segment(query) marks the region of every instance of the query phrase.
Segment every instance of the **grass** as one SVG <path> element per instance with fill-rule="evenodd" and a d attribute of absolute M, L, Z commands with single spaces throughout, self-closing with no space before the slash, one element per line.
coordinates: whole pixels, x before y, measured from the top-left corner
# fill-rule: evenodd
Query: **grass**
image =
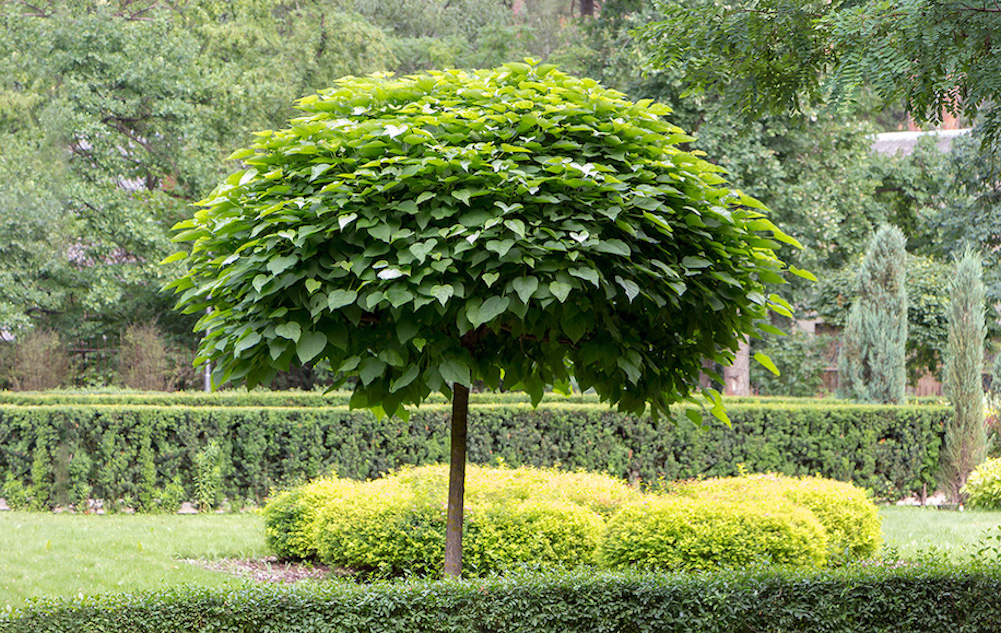
<path fill-rule="evenodd" d="M 267 555 L 260 516 L 254 515 L 78 515 L 7 512 L 0 513 L 0 610 L 21 605 L 35 597 L 69 597 L 101 593 L 135 591 L 190 584 L 208 587 L 241 587 L 246 581 L 187 563 L 182 559 L 254 558 Z M 922 560 L 932 549 L 956 563 L 968 558 L 985 544 L 984 534 L 1000 535 L 1001 512 L 959 512 L 920 507 L 881 507 L 885 544 L 903 559 Z M 1001 550 L 1001 540 L 994 538 L 985 542 Z"/>
<path fill-rule="evenodd" d="M 261 517 L 254 515 L 80 515 L 4 512 L 0 514 L 0 610 L 21 605 L 31 598 L 145 590 L 185 584 L 194 584 L 207 587 L 240 586 L 246 581 L 186 563 L 182 559 L 250 558 L 267 555 Z"/>
<path fill-rule="evenodd" d="M 883 521 L 884 549 L 894 549 L 901 558 L 919 560 L 930 555 L 932 551 L 952 562 L 960 562 L 967 560 L 981 548 L 988 547 L 996 559 L 1001 548 L 1001 533 L 998 529 L 1001 524 L 1001 512 L 940 510 L 933 507 L 916 507 L 886 506 L 879 509 Z"/>

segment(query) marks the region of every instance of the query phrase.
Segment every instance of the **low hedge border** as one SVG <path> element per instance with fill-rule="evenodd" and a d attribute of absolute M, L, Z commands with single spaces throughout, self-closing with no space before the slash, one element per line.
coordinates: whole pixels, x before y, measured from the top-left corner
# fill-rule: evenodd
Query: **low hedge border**
<path fill-rule="evenodd" d="M 128 497 L 146 510 L 168 485 L 181 486 L 190 499 L 193 495 L 199 453 L 218 444 L 220 492 L 236 503 L 262 501 L 274 487 L 288 486 L 327 473 L 360 480 L 374 478 L 403 466 L 448 462 L 448 405 L 429 405 L 413 411 L 408 421 L 392 418 L 376 419 L 371 413 L 339 407 L 201 407 L 93 405 L 28 406 L 0 405 L 0 486 L 14 480 L 35 499 L 34 508 L 71 503 L 84 495 L 113 502 Z M 945 406 L 809 405 L 774 403 L 730 404 L 731 428 L 714 422 L 700 429 L 685 421 L 623 415 L 600 404 L 552 403 L 533 409 L 527 404 L 475 405 L 470 409 L 468 455 L 472 463 L 542 466 L 605 472 L 615 477 L 656 485 L 659 480 L 736 475 L 741 471 L 821 476 L 853 483 L 873 491 L 878 498 L 892 499 L 934 483 L 944 425 L 953 413 Z"/>
<path fill-rule="evenodd" d="M 40 601 L 12 613 L 0 614 L 0 633 L 68 633 L 87 630 L 108 633 L 158 633 L 167 630 L 213 633 L 408 633 L 439 632 L 571 633 L 636 632 L 723 633 L 767 631 L 771 633 L 993 632 L 1001 621 L 1001 571 L 996 567 L 914 566 L 900 569 L 856 567 L 816 572 L 761 570 L 682 574 L 599 573 L 588 570 L 540 574 L 516 574 L 500 578 L 470 581 L 413 581 L 364 585 L 336 582 L 307 586 L 255 586 L 231 592 L 190 588 L 135 595 L 115 595 L 64 601 Z"/>

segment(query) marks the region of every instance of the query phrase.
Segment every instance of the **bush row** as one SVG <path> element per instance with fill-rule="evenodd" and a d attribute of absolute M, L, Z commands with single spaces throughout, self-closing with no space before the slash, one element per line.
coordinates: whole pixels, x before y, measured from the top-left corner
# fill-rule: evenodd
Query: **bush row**
<path fill-rule="evenodd" d="M 407 422 L 340 407 L 260 407 L 68 406 L 28 407 L 0 405 L 0 483 L 21 486 L 37 507 L 78 502 L 88 497 L 116 501 L 127 497 L 144 509 L 155 508 L 169 486 L 192 498 L 197 481 L 217 480 L 218 494 L 240 503 L 248 499 L 259 502 L 275 487 L 285 487 L 326 473 L 361 480 L 377 477 L 402 466 L 447 462 L 449 407 L 432 405 L 415 410 Z M 714 423 L 701 430 L 684 421 L 622 415 L 599 404 L 548 404 L 535 409 L 523 404 L 472 406 L 469 424 L 469 459 L 471 463 L 544 466 L 603 471 L 620 478 L 654 484 L 662 480 L 735 475 L 742 466 L 749 471 L 822 476 L 870 488 L 878 498 L 893 498 L 934 482 L 943 425 L 952 412 L 944 406 L 895 407 L 841 404 L 806 406 L 790 404 L 730 404 L 731 428 Z"/>
<path fill-rule="evenodd" d="M 607 475 L 531 468 L 492 468 L 472 466 L 467 467 L 463 554 L 463 573 L 472 576 L 509 570 L 525 564 L 552 567 L 594 563 L 606 568 L 703 569 L 764 563 L 799 566 L 821 566 L 829 562 L 843 563 L 872 556 L 882 543 L 878 509 L 861 490 L 851 484 L 812 477 L 792 478 L 770 474 L 706 480 L 681 486 L 675 493 L 642 493 Z M 411 467 L 378 480 L 366 482 L 324 477 L 276 496 L 264 507 L 265 533 L 271 549 L 282 558 L 316 559 L 328 565 L 384 576 L 408 574 L 441 575 L 444 556 L 448 466 Z"/>
<path fill-rule="evenodd" d="M 190 391 L 168 392 L 119 390 L 103 388 L 96 390 L 52 390 L 40 392 L 0 391 L 0 405 L 39 406 L 68 405 L 84 405 L 222 407 L 315 407 L 348 406 L 351 393 L 346 391 L 308 391 L 226 390 L 214 392 Z M 772 396 L 764 397 L 726 397 L 726 405 L 756 404 L 772 406 L 781 405 L 816 407 L 844 406 L 852 403 L 846 400 Z M 530 402 L 529 396 L 522 392 L 474 392 L 469 395 L 472 404 L 526 404 Z M 544 404 L 599 404 L 597 395 L 577 393 L 567 396 L 548 392 L 544 398 Z M 908 399 L 909 406 L 941 406 L 945 401 L 934 396 Z M 430 404 L 447 404 L 446 399 L 440 394 L 431 394 L 426 402 Z"/>
<path fill-rule="evenodd" d="M 61 602 L 40 602 L 12 614 L 0 614 L 0 633 L 69 633 L 79 631 L 102 631 L 106 633 L 152 633 L 157 631 L 288 633 L 399 633 L 504 631 L 508 633 L 605 633 L 628 631 L 707 633 L 766 631 L 773 633 L 884 633 L 888 631 L 986 633 L 996 631 L 1001 618 L 1001 572 L 1000 568 L 915 566 L 897 569 L 857 567 L 809 572 L 765 570 L 700 574 L 605 573 L 590 571 L 514 575 L 469 581 L 415 581 L 361 585 L 337 582 L 293 587 L 254 587 L 228 592 L 191 588 L 137 595 L 115 595 Z"/>

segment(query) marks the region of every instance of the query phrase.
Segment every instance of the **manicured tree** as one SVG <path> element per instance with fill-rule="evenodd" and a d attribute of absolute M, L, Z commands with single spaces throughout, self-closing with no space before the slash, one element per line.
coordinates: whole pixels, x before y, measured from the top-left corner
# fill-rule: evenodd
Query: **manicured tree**
<path fill-rule="evenodd" d="M 957 262 L 951 288 L 951 305 L 949 315 L 949 331 L 944 373 L 946 393 L 952 402 L 955 413 L 953 420 L 946 427 L 944 448 L 941 461 L 941 479 L 953 500 L 960 502 L 963 497 L 961 491 L 970 472 L 985 459 L 987 451 L 987 431 L 984 421 L 984 396 L 982 378 L 984 346 L 986 336 L 985 313 L 985 291 L 982 279 L 982 264 L 979 255 L 968 249 Z"/>
<path fill-rule="evenodd" d="M 904 234 L 896 227 L 884 225 L 872 237 L 858 276 L 859 296 L 851 308 L 845 330 L 839 364 L 842 395 L 862 402 L 885 403 L 900 403 L 904 401 L 906 381 L 905 352 L 907 333 L 907 301 L 905 285 L 906 252 Z"/>
<path fill-rule="evenodd" d="M 537 404 L 546 388 L 568 389 L 571 377 L 623 411 L 667 414 L 670 403 L 693 398 L 704 358 L 728 362 L 745 334 L 752 334 L 768 311 L 789 312 L 783 299 L 765 294 L 764 282 L 782 281 L 777 239 L 794 243 L 756 210 L 761 204 L 725 187 L 714 165 L 675 147 L 691 138 L 661 118 L 671 110 L 648 101 L 634 104 L 592 81 L 570 77 L 545 66 L 517 63 L 474 73 L 450 71 L 397 79 L 385 76 L 343 79 L 333 88 L 298 102 L 305 116 L 292 121 L 290 129 L 262 133 L 253 148 L 236 153 L 248 166 L 218 187 L 192 219 L 180 224 L 177 240 L 193 241 L 186 275 L 171 284 L 188 313 L 214 308 L 199 324 L 206 333 L 197 362 L 213 362 L 216 379 L 259 385 L 293 363 L 327 362 L 342 378 L 354 380 L 351 405 L 406 417 L 404 405 L 419 404 L 434 391 L 453 398 L 451 465 L 445 573 L 458 575 L 461 564 L 462 491 L 468 388 L 477 380 L 492 389 L 525 389 Z M 724 416 L 718 392 L 705 392 L 718 416 Z"/>

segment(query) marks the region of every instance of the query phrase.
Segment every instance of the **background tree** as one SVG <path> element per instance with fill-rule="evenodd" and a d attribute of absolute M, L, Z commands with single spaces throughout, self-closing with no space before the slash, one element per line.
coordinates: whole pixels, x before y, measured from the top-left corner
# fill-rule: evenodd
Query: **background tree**
<path fill-rule="evenodd" d="M 907 334 L 907 298 L 905 289 L 906 241 L 902 232 L 896 227 L 884 225 L 872 237 L 858 276 L 859 297 L 851 308 L 844 334 L 840 360 L 840 389 L 843 395 L 864 402 L 901 404 L 905 396 L 906 377 L 905 358 Z"/>
<path fill-rule="evenodd" d="M 745 0 L 723 3 L 708 0 L 658 1 L 666 19 L 646 25 L 641 35 L 652 48 L 657 64 L 679 66 L 693 89 L 719 93 L 731 108 L 753 116 L 765 112 L 798 112 L 819 103 L 842 105 L 856 103 L 863 87 L 870 89 L 884 104 L 903 103 L 907 112 L 920 122 L 937 123 L 945 112 L 970 118 L 983 114 L 988 145 L 996 145 L 1001 129 L 1001 86 L 997 82 L 1001 61 L 993 52 L 997 7 L 984 0 L 906 0 L 898 2 L 839 0 Z"/>
<path fill-rule="evenodd" d="M 973 251 L 968 249 L 956 263 L 951 292 L 948 345 L 944 372 L 946 392 L 953 405 L 955 415 L 946 428 L 941 464 L 941 479 L 953 500 L 958 503 L 963 500 L 962 489 L 970 472 L 985 459 L 987 452 L 987 429 L 984 418 L 983 361 L 986 331 L 985 322 L 984 290 L 980 257 Z"/>
<path fill-rule="evenodd" d="M 212 361 L 218 382 L 229 379 L 253 385 L 265 383 L 292 363 L 326 362 L 344 378 L 354 377 L 352 406 L 405 416 L 404 404 L 418 404 L 436 390 L 452 398 L 454 414 L 445 572 L 458 575 L 461 564 L 461 507 L 468 387 L 476 380 L 491 388 L 524 389 L 537 404 L 546 388 L 567 389 L 571 378 L 625 412 L 662 414 L 697 389 L 704 359 L 728 362 L 745 334 L 754 334 L 770 309 L 789 315 L 788 305 L 776 295 L 765 297 L 763 281 L 780 282 L 785 267 L 773 252 L 779 241 L 793 242 L 759 212 L 760 203 L 723 186 L 716 167 L 675 147 L 690 138 L 663 119 L 669 108 L 648 102 L 632 103 L 592 81 L 575 79 L 544 65 L 509 64 L 491 71 L 452 71 L 395 80 L 383 77 L 339 81 L 333 89 L 298 102 L 305 116 L 237 155 L 248 165 L 217 188 L 194 218 L 178 225 L 178 240 L 193 242 L 186 275 L 171 284 L 188 313 L 214 307 L 198 326 L 205 331 L 199 362 Z M 724 417 L 718 392 L 709 391 L 714 413 Z"/>

